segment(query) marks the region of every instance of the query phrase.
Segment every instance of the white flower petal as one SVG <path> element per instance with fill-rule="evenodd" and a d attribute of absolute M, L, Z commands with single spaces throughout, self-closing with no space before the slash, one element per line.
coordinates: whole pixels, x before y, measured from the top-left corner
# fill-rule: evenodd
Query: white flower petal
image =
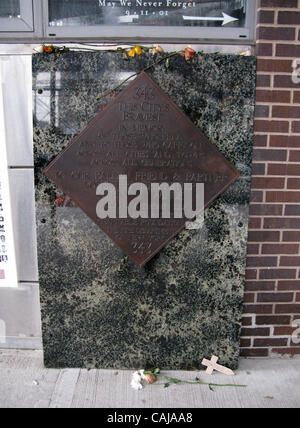
<path fill-rule="evenodd" d="M 34 47 L 34 51 L 36 51 L 38 53 L 43 53 L 44 48 L 43 45 L 41 45 L 39 46 L 35 48 Z"/>
<path fill-rule="evenodd" d="M 136 381 L 137 382 L 139 382 L 144 379 L 145 375 L 144 377 L 144 370 L 140 370 L 135 372 L 134 372 L 132 376 L 132 379 Z"/>
<path fill-rule="evenodd" d="M 131 382 L 131 387 L 136 390 L 141 390 L 143 387 L 141 383 L 136 381 L 133 378 Z"/>

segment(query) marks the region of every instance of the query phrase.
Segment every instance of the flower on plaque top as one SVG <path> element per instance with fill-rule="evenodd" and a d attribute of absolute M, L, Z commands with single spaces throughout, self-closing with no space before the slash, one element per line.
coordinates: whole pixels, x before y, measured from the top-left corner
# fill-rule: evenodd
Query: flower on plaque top
<path fill-rule="evenodd" d="M 134 55 L 140 55 L 144 52 L 143 51 L 142 47 L 141 47 L 137 45 L 136 46 L 129 50 L 128 52 L 128 56 L 132 57 L 132 58 L 136 56 Z"/>
<path fill-rule="evenodd" d="M 43 46 L 43 52 L 48 53 L 52 53 L 54 49 L 53 46 L 47 45 L 48 46 Z"/>
<path fill-rule="evenodd" d="M 163 53 L 164 51 L 162 47 L 160 46 L 155 46 L 152 50 L 152 55 L 155 55 L 159 53 Z"/>
<path fill-rule="evenodd" d="M 196 52 L 190 45 L 189 46 L 188 45 L 182 53 L 182 57 L 183 55 L 187 61 L 191 59 L 195 56 Z"/>

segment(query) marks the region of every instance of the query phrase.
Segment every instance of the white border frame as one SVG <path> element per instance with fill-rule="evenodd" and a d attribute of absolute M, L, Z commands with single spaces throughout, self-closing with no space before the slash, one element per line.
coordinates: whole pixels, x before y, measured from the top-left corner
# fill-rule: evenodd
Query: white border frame
<path fill-rule="evenodd" d="M 4 208 L 5 222 L 5 232 L 7 253 L 9 257 L 7 264 L 3 266 L 5 274 L 5 279 L 0 280 L 0 287 L 11 287 L 15 288 L 18 287 L 18 281 L 16 261 L 15 245 L 14 240 L 13 225 L 11 208 L 10 191 L 8 171 L 7 158 L 6 142 L 5 127 L 4 106 L 3 94 L 2 71 L 0 67 L 0 150 L 1 148 L 0 167 L 1 191 Z"/>

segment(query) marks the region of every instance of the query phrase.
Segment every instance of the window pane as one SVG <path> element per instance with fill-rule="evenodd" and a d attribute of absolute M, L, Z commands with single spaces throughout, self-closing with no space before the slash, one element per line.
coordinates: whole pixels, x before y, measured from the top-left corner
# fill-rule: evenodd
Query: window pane
<path fill-rule="evenodd" d="M 54 26 L 66 26 L 125 25 L 136 26 L 140 25 L 167 26 L 220 27 L 244 27 L 245 23 L 247 0 L 190 0 L 183 1 L 175 0 L 87 0 L 49 0 L 49 25 Z"/>
<path fill-rule="evenodd" d="M 0 17 L 6 17 L 4 18 L 11 17 L 18 17 L 16 16 L 20 15 L 20 0 L 0 0 Z"/>

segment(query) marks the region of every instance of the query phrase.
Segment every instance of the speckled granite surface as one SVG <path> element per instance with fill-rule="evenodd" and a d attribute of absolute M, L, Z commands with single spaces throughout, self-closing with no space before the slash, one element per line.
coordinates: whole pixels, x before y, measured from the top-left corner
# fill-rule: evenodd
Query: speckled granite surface
<path fill-rule="evenodd" d="M 126 62 L 120 53 L 67 53 L 59 56 L 43 54 L 33 56 L 34 137 L 38 249 L 45 366 L 50 367 L 124 368 L 156 366 L 162 368 L 199 369 L 203 358 L 218 354 L 221 363 L 233 369 L 237 369 L 247 238 L 248 208 L 250 188 L 255 82 L 255 58 L 226 55 L 197 55 L 189 64 L 180 56 L 171 58 L 169 69 L 163 63 L 149 72 L 152 78 L 197 125 L 226 158 L 240 171 L 241 177 L 205 212 L 205 224 L 201 230 L 184 231 L 173 240 L 143 268 L 136 266 L 85 214 L 63 195 L 56 188 L 42 173 L 43 169 L 94 116 L 102 108 L 111 100 L 111 95 L 99 101 L 99 95 L 116 85 L 131 73 L 142 69 L 153 62 L 153 56 L 146 54 Z"/>

